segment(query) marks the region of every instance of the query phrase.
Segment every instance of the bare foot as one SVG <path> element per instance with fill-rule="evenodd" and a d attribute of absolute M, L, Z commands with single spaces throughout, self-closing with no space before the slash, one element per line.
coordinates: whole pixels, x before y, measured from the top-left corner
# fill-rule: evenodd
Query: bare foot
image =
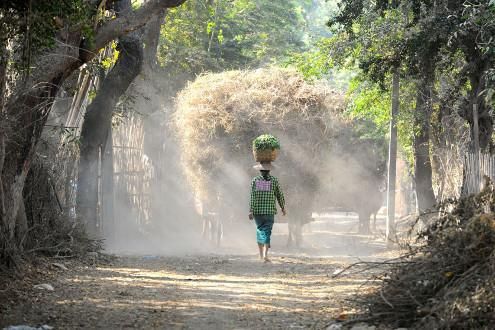
<path fill-rule="evenodd" d="M 265 259 L 264 257 L 264 263 L 271 263 L 271 260 L 270 259 L 266 257 Z"/>

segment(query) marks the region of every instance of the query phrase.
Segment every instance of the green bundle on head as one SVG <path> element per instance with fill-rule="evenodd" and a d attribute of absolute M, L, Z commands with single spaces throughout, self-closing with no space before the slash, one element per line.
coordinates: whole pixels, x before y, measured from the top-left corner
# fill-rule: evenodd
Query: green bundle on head
<path fill-rule="evenodd" d="M 253 150 L 255 151 L 270 150 L 280 149 L 280 143 L 278 139 L 274 136 L 269 134 L 264 134 L 257 137 L 257 138 L 253 140 Z"/>

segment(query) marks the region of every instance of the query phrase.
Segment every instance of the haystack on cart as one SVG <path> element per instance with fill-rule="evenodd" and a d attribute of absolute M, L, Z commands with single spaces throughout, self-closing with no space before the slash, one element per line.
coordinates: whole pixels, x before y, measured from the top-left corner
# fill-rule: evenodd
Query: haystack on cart
<path fill-rule="evenodd" d="M 229 230 L 224 226 L 226 235 L 245 225 L 243 231 L 250 231 L 247 219 L 250 181 L 257 173 L 252 170 L 252 146 L 249 142 L 268 131 L 278 137 L 284 148 L 279 151 L 275 147 L 265 159 L 273 159 L 273 152 L 279 153 L 274 174 L 278 177 L 286 196 L 289 223 L 299 224 L 298 229 L 309 220 L 312 210 L 312 202 L 318 190 L 318 181 L 323 176 L 319 170 L 332 142 L 332 135 L 336 135 L 335 128 L 341 126 L 338 116 L 343 107 L 343 96 L 326 86 L 307 83 L 299 73 L 291 70 L 273 68 L 251 71 L 233 71 L 200 76 L 178 95 L 175 119 L 178 137 L 184 151 L 182 155 L 182 166 L 189 183 L 199 199 L 206 205 L 211 196 L 223 196 L 218 207 L 224 219 L 233 219 Z M 256 156 L 261 161 L 261 153 Z M 283 216 L 276 220 L 284 220 Z"/>

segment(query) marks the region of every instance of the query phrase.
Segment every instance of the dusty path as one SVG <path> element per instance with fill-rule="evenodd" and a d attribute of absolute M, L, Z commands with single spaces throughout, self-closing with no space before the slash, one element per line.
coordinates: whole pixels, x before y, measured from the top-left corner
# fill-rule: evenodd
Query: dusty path
<path fill-rule="evenodd" d="M 339 253 L 332 256 L 315 256 L 312 250 L 294 252 L 275 250 L 272 264 L 263 264 L 253 255 L 219 255 L 210 254 L 178 257 L 162 256 L 147 256 L 119 257 L 107 265 L 88 266 L 68 264 L 69 270 L 56 270 L 45 279 L 56 289 L 52 291 L 31 289 L 22 303 L 10 306 L 0 319 L 0 327 L 18 324 L 39 325 L 47 324 L 58 329 L 89 328 L 104 329 L 134 328 L 149 329 L 277 329 L 322 328 L 342 312 L 343 300 L 360 289 L 366 278 L 360 274 L 334 279 L 331 274 L 357 259 L 352 254 L 356 254 L 372 243 L 369 239 L 343 233 L 330 235 L 321 230 L 316 230 L 307 235 L 323 236 L 335 245 L 328 248 Z M 378 244 L 368 253 L 360 256 L 371 258 L 383 250 Z M 275 241 L 283 239 L 281 234 Z"/>

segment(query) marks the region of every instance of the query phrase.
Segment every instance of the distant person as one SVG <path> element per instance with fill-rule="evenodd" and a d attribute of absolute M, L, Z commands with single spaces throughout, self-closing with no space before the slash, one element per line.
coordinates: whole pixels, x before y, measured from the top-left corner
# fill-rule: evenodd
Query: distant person
<path fill-rule="evenodd" d="M 249 219 L 252 220 L 254 219 L 257 227 L 257 241 L 261 260 L 265 262 L 270 262 L 268 255 L 268 251 L 270 247 L 270 240 L 274 221 L 274 217 L 277 212 L 276 201 L 277 200 L 284 216 L 286 215 L 284 196 L 279 184 L 278 179 L 269 173 L 273 166 L 269 163 L 261 163 L 253 167 L 260 171 L 261 175 L 257 176 L 252 180 L 251 187 L 250 208 Z"/>

